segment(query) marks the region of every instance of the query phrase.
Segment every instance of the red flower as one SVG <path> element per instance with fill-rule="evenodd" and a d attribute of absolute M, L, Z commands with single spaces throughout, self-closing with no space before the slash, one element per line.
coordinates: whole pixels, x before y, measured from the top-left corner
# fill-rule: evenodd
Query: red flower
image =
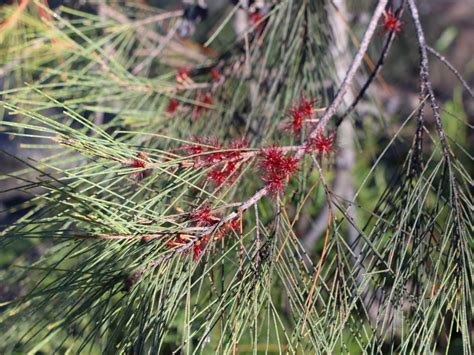
<path fill-rule="evenodd" d="M 249 18 L 251 23 L 255 25 L 256 24 L 260 22 L 263 18 L 262 14 L 260 13 L 261 12 L 257 10 L 250 14 Z"/>
<path fill-rule="evenodd" d="M 224 170 L 220 170 L 218 167 L 217 169 L 213 169 L 213 170 L 209 172 L 208 177 L 216 186 L 218 186 L 222 185 L 228 176 L 228 175 Z"/>
<path fill-rule="evenodd" d="M 193 258 L 196 262 L 198 260 L 206 246 L 206 245 L 210 238 L 207 234 L 194 241 L 178 236 L 176 238 L 169 240 L 165 245 L 170 249 L 178 248 L 184 246 L 189 243 L 192 243 Z M 188 248 L 183 252 L 187 254 L 190 250 Z"/>
<path fill-rule="evenodd" d="M 263 172 L 262 179 L 268 186 L 272 193 L 282 192 L 289 179 L 297 170 L 298 164 L 298 160 L 293 157 L 284 155 L 281 150 L 275 147 L 272 147 L 261 150 L 262 158 L 261 165 Z"/>
<path fill-rule="evenodd" d="M 148 161 L 149 159 L 147 154 L 143 152 L 139 152 L 136 157 L 136 158 L 124 161 L 124 165 L 131 168 L 141 169 L 138 171 L 132 172 L 130 175 L 131 178 L 138 181 L 141 180 L 151 174 L 152 169 L 145 169 L 149 163 Z"/>
<path fill-rule="evenodd" d="M 219 82 L 222 76 L 222 75 L 218 69 L 216 68 L 212 68 L 210 74 L 213 81 L 218 82 Z"/>
<path fill-rule="evenodd" d="M 218 222 L 221 219 L 217 216 L 213 215 L 210 207 L 206 205 L 191 213 L 190 216 L 196 226 L 202 227 L 206 227 L 211 226 Z"/>
<path fill-rule="evenodd" d="M 182 146 L 182 149 L 187 151 L 188 154 L 192 156 L 193 155 L 198 155 L 203 153 L 204 151 L 204 147 L 200 145 L 196 144 L 189 144 L 191 145 L 186 145 Z"/>
<path fill-rule="evenodd" d="M 210 238 L 208 235 L 205 235 L 195 242 L 194 241 L 193 248 L 193 258 L 196 262 L 199 259 L 207 244 Z"/>
<path fill-rule="evenodd" d="M 240 166 L 240 162 L 242 158 L 242 151 L 247 145 L 246 139 L 237 139 L 232 141 L 228 146 L 224 146 L 218 142 L 215 138 L 198 139 L 195 141 L 200 144 L 185 145 L 181 149 L 185 150 L 190 155 L 200 155 L 192 158 L 196 167 L 209 166 L 214 166 L 207 175 L 208 179 L 218 186 L 222 185 L 224 182 L 231 183 L 236 176 Z"/>
<path fill-rule="evenodd" d="M 240 218 L 236 218 L 226 223 L 216 232 L 215 236 L 215 240 L 219 240 L 221 239 L 225 236 L 235 231 L 240 229 Z"/>
<path fill-rule="evenodd" d="M 283 160 L 283 156 L 282 151 L 275 147 L 271 147 L 269 148 L 263 148 L 261 149 L 261 153 L 263 157 L 263 161 L 262 159 L 261 164 L 262 168 L 266 171 L 269 171 L 274 169 L 280 166 Z"/>
<path fill-rule="evenodd" d="M 263 21 L 264 15 L 258 10 L 255 11 L 249 14 L 249 19 L 252 25 L 257 27 L 254 28 L 256 32 L 259 36 L 263 31 L 265 26 L 265 21 Z"/>
<path fill-rule="evenodd" d="M 209 165 L 214 163 L 220 161 L 222 153 L 220 152 L 209 154 L 202 154 L 207 152 L 211 152 L 214 150 L 219 150 L 222 148 L 216 138 L 195 138 L 195 142 L 198 144 L 191 144 L 182 146 L 181 149 L 185 150 L 189 156 L 198 155 L 202 155 L 197 157 L 193 157 L 195 166 L 200 166 Z"/>
<path fill-rule="evenodd" d="M 138 168 L 142 168 L 146 167 L 147 163 L 146 160 L 148 160 L 148 156 L 147 154 L 143 152 L 139 152 L 138 154 L 137 152 L 137 158 L 132 160 L 131 159 L 130 165 L 131 167 Z"/>
<path fill-rule="evenodd" d="M 236 161 L 242 158 L 242 150 L 249 146 L 247 142 L 244 138 L 239 138 L 241 139 L 235 139 L 229 144 L 227 148 L 231 151 L 225 153 L 225 157 L 227 160 L 231 160 L 234 164 L 229 167 L 232 171 L 232 167 L 236 167 Z"/>
<path fill-rule="evenodd" d="M 327 137 L 321 132 L 319 132 L 316 136 L 309 139 L 307 145 L 307 151 L 314 151 L 322 155 L 330 153 L 330 152 L 334 151 L 333 145 L 335 139 L 335 135 L 333 134 Z"/>
<path fill-rule="evenodd" d="M 292 119 L 290 123 L 288 124 L 287 129 L 289 129 L 292 131 L 296 134 L 298 134 L 301 130 L 303 126 L 304 121 L 304 117 L 301 113 L 301 112 L 296 109 L 292 109 L 291 108 L 290 113 Z"/>
<path fill-rule="evenodd" d="M 200 257 L 205 247 L 205 246 L 202 242 L 198 240 L 193 245 L 193 257 L 196 262 Z"/>
<path fill-rule="evenodd" d="M 190 69 L 186 68 L 183 68 L 179 70 L 176 75 L 176 80 L 179 84 L 180 83 L 191 80 L 190 76 L 189 78 Z"/>
<path fill-rule="evenodd" d="M 235 230 L 240 229 L 240 218 L 236 218 L 227 223 L 226 226 L 231 230 Z"/>
<path fill-rule="evenodd" d="M 306 99 L 302 94 L 302 96 L 300 99 L 299 108 L 302 114 L 305 118 L 311 118 L 314 112 L 314 105 L 316 102 L 316 100 L 315 99 L 311 100 Z"/>
<path fill-rule="evenodd" d="M 389 10 L 384 13 L 383 32 L 385 33 L 389 32 L 393 32 L 396 34 L 400 33 L 402 31 L 402 27 L 403 23 L 393 14 L 391 10 Z"/>
<path fill-rule="evenodd" d="M 208 233 L 201 236 L 179 235 L 173 239 L 170 239 L 165 245 L 170 249 L 186 246 L 182 251 L 184 253 L 188 253 L 192 250 L 194 260 L 198 261 L 211 237 Z M 213 214 L 211 208 L 205 205 L 195 211 L 187 214 L 192 226 L 199 227 L 211 227 L 219 223 L 220 219 L 218 215 Z M 213 234 L 214 240 L 219 240 L 232 231 L 240 227 L 240 221 L 239 217 L 234 219 L 221 225 Z"/>
<path fill-rule="evenodd" d="M 170 100 L 166 109 L 166 112 L 171 114 L 175 112 L 179 106 L 179 102 L 178 100 L 173 98 L 173 99 Z"/>
<path fill-rule="evenodd" d="M 176 237 L 176 238 L 168 240 L 166 244 L 166 246 L 170 249 L 172 249 L 176 247 L 182 246 L 187 243 L 186 242 L 186 241 L 179 236 Z"/>
<path fill-rule="evenodd" d="M 242 149 L 248 147 L 248 143 L 246 139 L 244 138 L 239 138 L 235 139 L 230 143 L 229 148 L 234 149 Z M 236 154 L 234 153 L 240 154 L 239 150 L 235 152 L 231 152 L 230 154 Z"/>
<path fill-rule="evenodd" d="M 286 128 L 292 130 L 296 135 L 300 132 L 306 119 L 311 119 L 314 112 L 314 105 L 317 100 L 309 100 L 302 96 L 298 104 L 294 107 L 288 110 L 292 120 Z"/>

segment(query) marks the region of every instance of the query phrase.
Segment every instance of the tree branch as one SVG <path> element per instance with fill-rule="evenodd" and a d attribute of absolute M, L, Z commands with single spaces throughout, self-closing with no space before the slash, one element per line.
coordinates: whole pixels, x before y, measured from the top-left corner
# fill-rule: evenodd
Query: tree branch
<path fill-rule="evenodd" d="M 297 149 L 295 156 L 296 159 L 301 159 L 306 152 L 307 145 L 309 141 L 317 136 L 320 132 L 326 126 L 330 119 L 335 113 L 340 105 L 347 91 L 353 80 L 356 73 L 362 62 L 378 23 L 389 0 L 379 0 L 378 4 L 370 21 L 359 48 L 341 84 L 336 96 L 319 121 L 315 128 L 310 134 L 304 143 L 299 146 L 290 148 L 289 150 Z M 257 203 L 258 201 L 269 193 L 268 187 L 264 187 L 258 191 L 248 200 L 241 203 L 237 211 L 235 211 L 223 218 L 216 224 L 208 228 L 202 232 L 202 236 L 210 234 L 214 232 L 224 224 L 235 219 L 243 212 Z"/>
<path fill-rule="evenodd" d="M 383 66 L 385 62 L 387 56 L 395 39 L 397 34 L 391 30 L 386 40 L 383 48 L 375 67 L 366 81 L 359 92 L 359 93 L 347 110 L 338 118 L 338 122 L 336 124 L 336 128 L 340 125 L 344 118 L 351 114 L 357 106 L 359 102 L 364 96 L 366 92 L 372 83 L 379 73 Z M 396 16 L 399 20 L 403 13 L 403 9 L 406 0 L 403 0 L 400 6 L 396 12 Z"/>
<path fill-rule="evenodd" d="M 374 34 L 378 23 L 383 13 L 388 2 L 388 0 L 379 0 L 378 4 L 373 14 L 358 50 L 345 76 L 335 97 L 314 129 L 309 136 L 306 142 L 315 137 L 322 131 L 329 121 L 334 115 L 341 104 L 346 93 L 353 80 L 356 73 L 360 66 L 367 51 L 369 45 Z M 295 157 L 299 159 L 305 154 L 304 148 L 297 152 Z"/>
<path fill-rule="evenodd" d="M 466 82 L 462 76 L 447 59 L 433 48 L 427 45 L 426 44 L 426 49 L 432 54 L 439 60 L 448 67 L 448 68 L 458 79 L 470 95 L 470 96 L 474 98 L 474 93 L 467 82 Z"/>
<path fill-rule="evenodd" d="M 414 0 L 408 0 L 411 15 L 415 28 L 418 40 L 420 56 L 420 73 L 422 84 L 424 85 L 429 98 L 439 136 L 442 147 L 443 154 L 446 160 L 450 160 L 449 146 L 445 134 L 441 120 L 439 109 L 434 93 L 429 75 L 429 63 L 427 53 L 427 46 L 422 25 L 421 24 L 417 7 Z"/>

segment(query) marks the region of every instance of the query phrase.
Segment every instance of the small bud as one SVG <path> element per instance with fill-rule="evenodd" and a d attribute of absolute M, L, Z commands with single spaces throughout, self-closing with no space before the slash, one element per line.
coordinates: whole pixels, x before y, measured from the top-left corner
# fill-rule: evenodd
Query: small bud
<path fill-rule="evenodd" d="M 183 68 L 179 70 L 176 75 L 176 82 L 181 84 L 185 84 L 192 83 L 192 80 L 189 75 L 190 71 L 191 70 L 187 68 Z"/>

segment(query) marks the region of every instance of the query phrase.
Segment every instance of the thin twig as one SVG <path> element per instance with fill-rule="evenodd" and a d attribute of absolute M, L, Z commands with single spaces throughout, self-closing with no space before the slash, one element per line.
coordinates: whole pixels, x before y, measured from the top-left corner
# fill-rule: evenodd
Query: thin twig
<path fill-rule="evenodd" d="M 260 249 L 261 245 L 260 236 L 260 223 L 258 209 L 257 205 L 254 205 L 255 215 L 256 224 L 255 237 L 255 247 L 256 251 L 254 261 L 255 259 L 255 270 L 258 272 L 260 260 Z"/>
<path fill-rule="evenodd" d="M 171 29 L 163 40 L 158 47 L 157 47 L 151 51 L 147 57 L 133 68 L 132 73 L 136 75 L 137 74 L 141 72 L 146 66 L 151 64 L 156 57 L 159 56 L 162 51 L 169 43 L 170 42 L 177 31 L 180 24 L 179 20 Z"/>
<path fill-rule="evenodd" d="M 316 158 L 313 155 L 312 158 L 319 172 L 321 181 L 326 193 L 328 202 L 327 204 L 328 208 L 328 212 L 327 225 L 326 231 L 323 248 L 321 252 L 321 256 L 318 263 L 318 267 L 313 280 L 313 283 L 308 296 L 306 300 L 306 306 L 305 313 L 302 325 L 301 334 L 303 334 L 308 316 L 313 302 L 312 298 L 316 287 L 317 281 L 319 278 L 323 263 L 329 238 L 330 226 L 333 213 L 332 211 L 330 191 L 325 181 L 324 177 L 323 172 Z"/>
<path fill-rule="evenodd" d="M 310 134 L 306 142 L 314 138 L 322 131 L 329 121 L 334 115 L 341 104 L 346 93 L 353 80 L 356 73 L 362 63 L 365 54 L 377 27 L 377 25 L 384 12 L 386 6 L 389 0 L 379 0 L 378 4 L 373 14 L 358 50 L 345 76 L 335 97 L 314 129 Z M 304 148 L 298 151 L 295 156 L 298 160 L 306 153 Z"/>
<path fill-rule="evenodd" d="M 434 93 L 429 75 L 429 63 L 427 53 L 427 46 L 422 25 L 421 24 L 417 7 L 414 0 L 408 0 L 411 15 L 417 35 L 420 55 L 420 71 L 421 79 L 425 86 L 433 113 L 441 144 L 442 151 L 444 156 L 447 161 L 450 161 L 449 146 L 445 134 L 439 111 L 439 107 Z"/>
<path fill-rule="evenodd" d="M 383 48 L 375 67 L 366 81 L 359 92 L 359 93 L 347 110 L 338 118 L 338 122 L 336 123 L 336 127 L 338 127 L 345 117 L 352 113 L 357 106 L 359 102 L 364 96 L 366 92 L 382 68 L 385 62 L 387 56 L 395 39 L 397 34 L 393 31 L 391 31 L 388 36 L 386 40 Z M 396 13 L 396 17 L 399 19 L 401 18 L 403 11 L 403 7 L 406 0 L 403 0 L 402 3 Z"/>
<path fill-rule="evenodd" d="M 420 68 L 421 79 L 425 86 L 426 93 L 429 97 L 430 103 L 441 144 L 442 153 L 447 165 L 453 199 L 452 207 L 456 210 L 456 216 L 462 216 L 461 212 L 459 192 L 459 188 L 456 177 L 452 170 L 452 164 L 449 145 L 446 138 L 440 115 L 440 111 L 432 86 L 429 74 L 429 65 L 427 53 L 427 46 L 422 25 L 421 24 L 417 7 L 414 0 L 408 0 L 408 3 L 413 21 L 416 31 L 418 40 L 420 56 Z"/>
<path fill-rule="evenodd" d="M 109 240 L 144 240 L 161 239 L 166 236 L 174 235 L 178 235 L 179 237 L 186 238 L 195 238 L 194 235 L 178 233 L 166 232 L 160 232 L 162 233 L 144 234 L 137 235 L 119 234 L 108 234 L 74 235 L 74 239 L 86 239 Z"/>
<path fill-rule="evenodd" d="M 439 60 L 448 67 L 448 68 L 458 79 L 459 80 L 470 95 L 470 96 L 474 98 L 474 93 L 472 89 L 459 72 L 447 59 L 433 48 L 427 45 L 426 44 L 426 49 L 432 54 Z"/>

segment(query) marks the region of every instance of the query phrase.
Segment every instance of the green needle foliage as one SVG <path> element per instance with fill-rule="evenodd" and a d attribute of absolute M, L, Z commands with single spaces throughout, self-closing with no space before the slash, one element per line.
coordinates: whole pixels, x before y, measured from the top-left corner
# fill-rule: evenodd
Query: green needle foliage
<path fill-rule="evenodd" d="M 21 217 L 0 231 L 0 246 L 7 256 L 15 250 L 47 246 L 38 259 L 24 253 L 3 259 L 2 281 L 14 295 L 0 303 L 0 352 L 5 353 L 236 353 L 429 353 L 452 350 L 472 354 L 472 178 L 468 167 L 472 160 L 466 140 L 470 128 L 462 111 L 452 112 L 453 103 L 443 113 L 449 150 L 418 108 L 404 120 L 363 117 L 369 123 L 358 131 L 353 176 L 357 191 L 350 202 L 333 191 L 330 184 L 337 178 L 337 148 L 322 155 L 305 153 L 292 177 L 288 173 L 283 192 L 267 192 L 244 207 L 268 183 L 261 148 L 303 146 L 315 124 L 304 125 L 298 135 L 284 128 L 291 108 L 303 97 L 318 99 L 314 107 L 329 106 L 340 84 L 330 51 L 335 42 L 328 19 L 328 3 L 317 0 L 289 0 L 276 2 L 260 23 L 252 24 L 244 34 L 233 34 L 231 7 L 207 34 L 208 48 L 173 35 L 181 21 L 181 11 L 167 12 L 135 2 L 99 2 L 97 15 L 64 6 L 53 12 L 40 1 L 32 1 L 0 37 L 0 64 L 6 70 L 0 99 L 5 114 L 0 130 L 24 148 L 43 153 L 39 159 L 21 159 L 3 151 L 4 158 L 21 161 L 23 168 L 0 178 L 0 183 L 16 178 L 18 190 L 30 199 L 6 212 L 22 211 Z M 330 211 L 325 230 L 312 250 L 305 250 L 301 243 L 304 221 L 313 220 L 329 201 Z M 238 159 L 239 167 L 219 186 L 210 177 L 214 165 L 201 163 L 219 155 Z M 17 5 L 1 7 L 2 17 L 10 18 Z M 335 117 L 324 130 L 337 133 Z M 406 32 L 416 47 L 416 33 L 407 27 Z M 197 224 L 196 219 L 215 218 L 211 224 Z M 233 144 L 240 138 L 247 140 L 243 148 Z M 212 79 L 211 68 L 219 70 L 220 78 Z M 419 108 L 429 102 L 424 93 Z M 388 154 L 405 157 L 394 162 Z M 373 39 L 375 50 L 381 40 Z M 213 214 L 204 216 L 207 207 Z"/>

